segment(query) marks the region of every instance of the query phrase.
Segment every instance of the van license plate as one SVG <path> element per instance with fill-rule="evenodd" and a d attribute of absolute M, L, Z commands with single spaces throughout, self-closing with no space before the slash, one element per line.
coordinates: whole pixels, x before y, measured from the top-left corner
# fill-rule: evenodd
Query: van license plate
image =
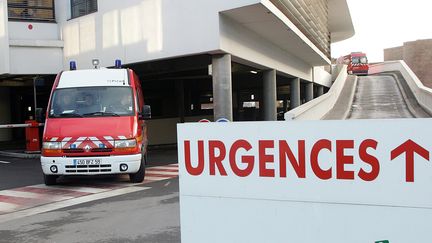
<path fill-rule="evenodd" d="M 74 162 L 74 165 L 100 165 L 101 161 L 100 159 L 76 159 L 72 162 Z"/>

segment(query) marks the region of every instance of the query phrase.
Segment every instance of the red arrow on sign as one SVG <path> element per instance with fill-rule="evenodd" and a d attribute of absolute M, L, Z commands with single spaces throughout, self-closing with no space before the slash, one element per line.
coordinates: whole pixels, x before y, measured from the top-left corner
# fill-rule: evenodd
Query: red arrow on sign
<path fill-rule="evenodd" d="M 406 153 L 406 181 L 409 182 L 414 182 L 414 153 L 416 153 L 428 161 L 429 161 L 429 153 L 426 149 L 419 145 L 415 142 L 410 139 L 405 142 L 393 150 L 391 152 L 391 160 L 393 160 L 399 156 L 404 153 Z"/>

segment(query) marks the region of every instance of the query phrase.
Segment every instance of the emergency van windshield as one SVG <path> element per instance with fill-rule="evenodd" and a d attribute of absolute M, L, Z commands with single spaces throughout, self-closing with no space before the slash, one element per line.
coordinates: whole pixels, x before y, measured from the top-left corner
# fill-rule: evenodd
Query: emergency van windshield
<path fill-rule="evenodd" d="M 134 115 L 134 106 L 132 89 L 129 87 L 79 87 L 73 88 L 56 89 L 53 95 L 49 112 L 49 117 L 53 118 L 78 117 L 89 117 L 112 116 L 130 116 Z"/>
<path fill-rule="evenodd" d="M 367 62 L 368 62 L 366 57 L 362 56 L 363 57 L 353 57 L 352 59 L 352 63 L 355 64 L 367 64 Z"/>

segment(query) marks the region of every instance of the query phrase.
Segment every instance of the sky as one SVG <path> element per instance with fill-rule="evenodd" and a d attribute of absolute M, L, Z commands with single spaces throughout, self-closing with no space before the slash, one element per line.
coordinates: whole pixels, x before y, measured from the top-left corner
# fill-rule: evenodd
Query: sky
<path fill-rule="evenodd" d="M 349 39 L 332 44 L 332 57 L 336 58 L 350 53 L 356 51 L 361 51 L 366 53 L 370 62 L 376 62 L 383 61 L 383 50 L 386 48 L 401 46 L 404 42 L 413 41 L 420 39 L 432 39 L 432 0 L 347 0 L 351 15 L 355 31 L 355 35 Z"/>

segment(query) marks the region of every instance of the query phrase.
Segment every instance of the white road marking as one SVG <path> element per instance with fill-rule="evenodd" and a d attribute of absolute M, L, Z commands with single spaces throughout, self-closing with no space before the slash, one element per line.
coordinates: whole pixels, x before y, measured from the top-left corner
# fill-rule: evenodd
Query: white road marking
<path fill-rule="evenodd" d="M 109 191 L 114 189 L 112 188 L 98 188 L 84 187 L 64 186 L 57 185 L 55 186 L 47 186 L 44 184 L 40 184 L 36 185 L 28 186 L 29 187 L 46 189 L 51 190 L 67 190 L 73 192 L 93 193 L 99 193 Z"/>
<path fill-rule="evenodd" d="M 11 162 L 4 161 L 0 161 L 1 164 L 10 164 Z"/>
<path fill-rule="evenodd" d="M 144 180 L 145 179 L 146 180 L 153 181 L 157 181 L 171 179 L 173 178 L 169 177 L 157 177 L 145 176 Z"/>
<path fill-rule="evenodd" d="M 152 169 L 159 170 L 157 169 L 162 170 L 162 169 L 169 170 L 178 170 L 178 168 L 176 167 L 162 166 L 158 166 L 156 167 L 148 167 L 148 169 Z"/>
<path fill-rule="evenodd" d="M 32 208 L 6 214 L 0 215 L 0 223 L 2 223 L 20 218 L 55 210 L 80 204 L 97 200 L 112 197 L 121 195 L 140 191 L 150 189 L 150 187 L 125 187 L 127 188 L 118 189 L 91 195 L 75 198 L 68 200 L 52 203 Z M 2 205 L 0 202 L 0 206 Z"/>
<path fill-rule="evenodd" d="M 175 176 L 179 175 L 178 174 L 178 172 L 170 172 L 166 171 L 152 170 L 147 170 L 148 173 L 155 174 L 165 175 L 170 176 L 170 175 Z"/>
<path fill-rule="evenodd" d="M 70 199 L 74 198 L 75 197 L 65 196 L 55 195 L 47 194 L 35 193 L 29 192 L 25 192 L 10 190 L 2 190 L 4 191 L 0 191 L 0 195 L 7 196 L 19 197 L 35 199 L 43 199 L 44 197 L 50 200 L 51 201 L 58 201 Z"/>
<path fill-rule="evenodd" d="M 10 203 L 0 202 L 0 212 L 9 212 L 15 210 L 17 207 L 17 205 Z"/>

